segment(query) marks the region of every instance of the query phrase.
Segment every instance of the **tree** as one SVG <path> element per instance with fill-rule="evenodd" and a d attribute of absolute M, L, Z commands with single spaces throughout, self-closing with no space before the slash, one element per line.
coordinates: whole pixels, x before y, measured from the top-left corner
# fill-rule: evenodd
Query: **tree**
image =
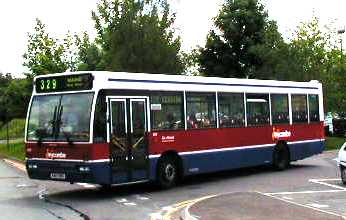
<path fill-rule="evenodd" d="M 3 73 L 0 73 L 0 122 L 5 122 L 5 121 L 7 117 L 6 101 L 8 101 L 5 98 L 5 92 L 12 80 L 12 78 L 11 74 L 8 73 L 4 75 Z"/>
<path fill-rule="evenodd" d="M 5 90 L 3 95 L 5 106 L 9 111 L 7 111 L 7 119 L 20 118 L 25 118 L 27 110 L 27 107 L 29 103 L 32 90 L 32 80 L 30 79 L 13 79 Z"/>
<path fill-rule="evenodd" d="M 98 65 L 101 61 L 101 52 L 100 50 L 95 43 L 92 43 L 89 36 L 85 31 L 82 36 L 83 37 L 78 37 L 80 36 L 76 35 L 76 45 L 78 49 L 78 60 L 77 68 L 79 71 L 83 71 L 90 70 L 88 71 L 103 70 Z"/>
<path fill-rule="evenodd" d="M 179 56 L 181 41 L 179 37 L 175 37 L 174 30 L 172 26 L 175 20 L 175 15 L 170 11 L 170 7 L 166 0 L 103 0 L 98 4 L 97 11 L 92 13 L 92 17 L 95 22 L 95 26 L 98 34 L 97 43 L 100 47 L 102 52 L 102 57 L 100 61 L 97 65 L 97 68 L 112 71 L 145 72 L 154 73 L 181 73 L 183 70 L 183 65 Z M 96 53 L 96 48 L 91 46 L 93 53 Z"/>
<path fill-rule="evenodd" d="M 57 39 L 50 37 L 46 30 L 46 26 L 38 19 L 36 19 L 36 25 L 34 29 L 34 33 L 28 34 L 28 41 L 27 50 L 23 56 L 25 61 L 23 65 L 27 67 L 31 72 L 34 76 L 39 75 L 51 73 L 57 73 L 66 71 L 69 67 L 73 69 L 71 62 L 69 51 L 70 43 L 71 40 L 69 36 L 63 40 L 63 43 L 59 43 Z"/>
<path fill-rule="evenodd" d="M 294 74 L 295 80 L 304 81 L 315 80 L 319 80 L 323 79 L 323 74 L 325 74 L 327 70 L 325 69 L 327 64 L 327 54 L 331 47 L 330 42 L 329 44 L 330 35 L 323 33 L 319 24 L 319 21 L 317 17 L 313 17 L 311 21 L 303 23 L 299 26 L 296 36 L 293 40 L 290 45 L 294 52 L 292 58 L 295 59 L 296 63 L 300 68 L 299 75 Z"/>
<path fill-rule="evenodd" d="M 201 72 L 209 76 L 230 77 L 236 77 L 240 78 L 249 77 L 256 77 L 255 72 L 263 65 L 263 61 L 257 53 L 259 49 L 259 45 L 265 44 L 265 30 L 276 27 L 273 23 L 268 21 L 268 15 L 264 10 L 264 6 L 259 3 L 258 0 L 226 0 L 214 22 L 216 28 L 208 34 L 206 45 L 200 52 L 199 62 L 201 67 Z M 274 34 L 279 35 L 277 30 L 269 30 Z"/>

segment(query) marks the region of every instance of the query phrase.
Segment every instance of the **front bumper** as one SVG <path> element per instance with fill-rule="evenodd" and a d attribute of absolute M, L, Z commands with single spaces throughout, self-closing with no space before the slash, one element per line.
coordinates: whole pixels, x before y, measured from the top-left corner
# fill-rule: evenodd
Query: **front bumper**
<path fill-rule="evenodd" d="M 57 181 L 72 182 L 70 183 L 78 182 L 98 184 L 109 184 L 110 180 L 110 167 L 108 162 L 79 162 L 69 161 L 51 160 L 27 159 L 26 166 L 28 175 L 31 179 L 48 180 Z M 60 178 L 55 177 L 60 174 Z M 61 176 L 65 177 L 63 178 Z"/>

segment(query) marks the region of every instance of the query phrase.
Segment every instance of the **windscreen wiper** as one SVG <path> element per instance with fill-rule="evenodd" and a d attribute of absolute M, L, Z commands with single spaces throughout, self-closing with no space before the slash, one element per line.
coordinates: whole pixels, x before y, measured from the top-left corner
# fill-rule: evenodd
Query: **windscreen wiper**
<path fill-rule="evenodd" d="M 67 142 L 68 142 L 68 144 L 72 146 L 73 145 L 74 145 L 73 141 L 72 141 L 71 137 L 67 132 L 63 132 L 64 136 L 65 137 Z"/>
<path fill-rule="evenodd" d="M 60 129 L 62 117 L 64 107 L 62 104 L 58 112 L 57 128 L 57 134 L 61 133 L 60 132 Z M 62 132 L 68 143 L 68 144 L 72 146 L 74 144 L 72 140 L 71 139 L 70 133 L 69 135 L 68 132 Z"/>
<path fill-rule="evenodd" d="M 56 124 L 57 120 L 57 115 L 58 111 L 57 113 L 58 108 L 59 107 L 55 106 L 52 120 L 51 119 L 50 123 L 52 127 L 52 132 L 51 136 L 55 137 L 54 136 L 56 132 L 57 122 Z"/>

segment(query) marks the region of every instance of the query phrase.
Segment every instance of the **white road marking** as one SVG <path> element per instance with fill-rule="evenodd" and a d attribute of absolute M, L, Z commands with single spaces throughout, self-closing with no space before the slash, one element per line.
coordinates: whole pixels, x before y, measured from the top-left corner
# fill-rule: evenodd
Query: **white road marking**
<path fill-rule="evenodd" d="M 124 205 L 129 206 L 136 206 L 138 204 L 131 202 L 126 202 L 128 203 L 123 203 Z"/>
<path fill-rule="evenodd" d="M 288 200 L 294 200 L 292 199 L 294 198 L 285 196 L 281 198 Z"/>
<path fill-rule="evenodd" d="M 338 189 L 346 191 L 346 188 L 344 187 L 339 186 L 331 184 L 325 183 L 327 181 L 336 181 L 341 179 L 310 179 L 309 182 L 315 183 L 327 186 Z"/>
<path fill-rule="evenodd" d="M 137 196 L 136 199 L 144 201 L 147 200 L 149 200 L 149 198 L 140 196 Z"/>
<path fill-rule="evenodd" d="M 85 188 L 96 188 L 96 186 L 91 184 L 85 183 L 76 183 L 76 184 L 81 186 Z"/>
<path fill-rule="evenodd" d="M 129 201 L 125 198 L 116 200 L 118 203 L 125 203 Z"/>
<path fill-rule="evenodd" d="M 343 218 L 343 216 L 333 212 L 322 210 L 321 209 L 306 205 L 300 204 L 299 203 L 288 200 L 287 200 L 273 196 L 274 195 L 264 194 L 266 193 L 257 192 L 265 196 L 267 196 L 282 201 L 298 206 L 311 209 L 327 214 Z"/>
<path fill-rule="evenodd" d="M 151 220 L 162 220 L 163 218 L 163 216 L 159 213 L 152 213 L 149 215 L 150 219 Z"/>
<path fill-rule="evenodd" d="M 269 193 L 265 193 L 263 194 L 270 195 L 284 195 L 301 194 L 305 194 L 324 193 L 328 193 L 345 192 L 346 190 L 346 188 L 344 187 L 331 184 L 325 182 L 332 181 L 338 181 L 341 179 L 332 178 L 334 179 L 310 179 L 309 182 L 326 186 L 337 189 L 335 190 L 319 190 L 313 191 L 315 190 L 302 191 L 284 192 Z"/>
<path fill-rule="evenodd" d="M 313 204 L 306 204 L 309 206 L 317 208 L 327 208 L 330 206 L 328 205 L 319 204 L 315 203 L 311 203 Z"/>
<path fill-rule="evenodd" d="M 165 206 L 167 207 L 163 207 L 162 210 L 165 211 L 169 211 L 173 209 L 175 209 L 171 206 Z"/>
<path fill-rule="evenodd" d="M 49 193 L 47 191 L 46 189 L 43 189 L 38 192 L 37 193 L 39 197 L 40 200 L 42 200 L 46 198 L 44 196 Z"/>
<path fill-rule="evenodd" d="M 25 184 L 17 184 L 16 187 L 19 188 L 34 188 L 39 187 L 37 185 L 33 184 L 27 184 L 23 183 Z"/>
<path fill-rule="evenodd" d="M 302 194 L 306 194 L 323 193 L 329 193 L 342 192 L 346 191 L 346 190 L 323 190 L 319 191 L 301 191 L 287 192 L 283 192 L 269 193 L 265 193 L 263 194 L 270 195 L 285 195 Z"/>

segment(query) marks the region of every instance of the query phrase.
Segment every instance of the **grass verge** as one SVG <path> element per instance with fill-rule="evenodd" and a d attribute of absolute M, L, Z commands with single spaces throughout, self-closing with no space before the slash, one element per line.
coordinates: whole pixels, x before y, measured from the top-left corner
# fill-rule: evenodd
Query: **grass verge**
<path fill-rule="evenodd" d="M 333 150 L 340 149 L 342 145 L 346 142 L 346 138 L 342 137 L 326 137 L 325 148 L 325 150 Z"/>
<path fill-rule="evenodd" d="M 0 144 L 0 155 L 1 155 L 14 158 L 20 160 L 24 161 L 25 157 L 25 150 L 24 143 L 22 142 L 19 142 L 15 143 L 10 143 L 8 148 L 6 144 Z"/>

